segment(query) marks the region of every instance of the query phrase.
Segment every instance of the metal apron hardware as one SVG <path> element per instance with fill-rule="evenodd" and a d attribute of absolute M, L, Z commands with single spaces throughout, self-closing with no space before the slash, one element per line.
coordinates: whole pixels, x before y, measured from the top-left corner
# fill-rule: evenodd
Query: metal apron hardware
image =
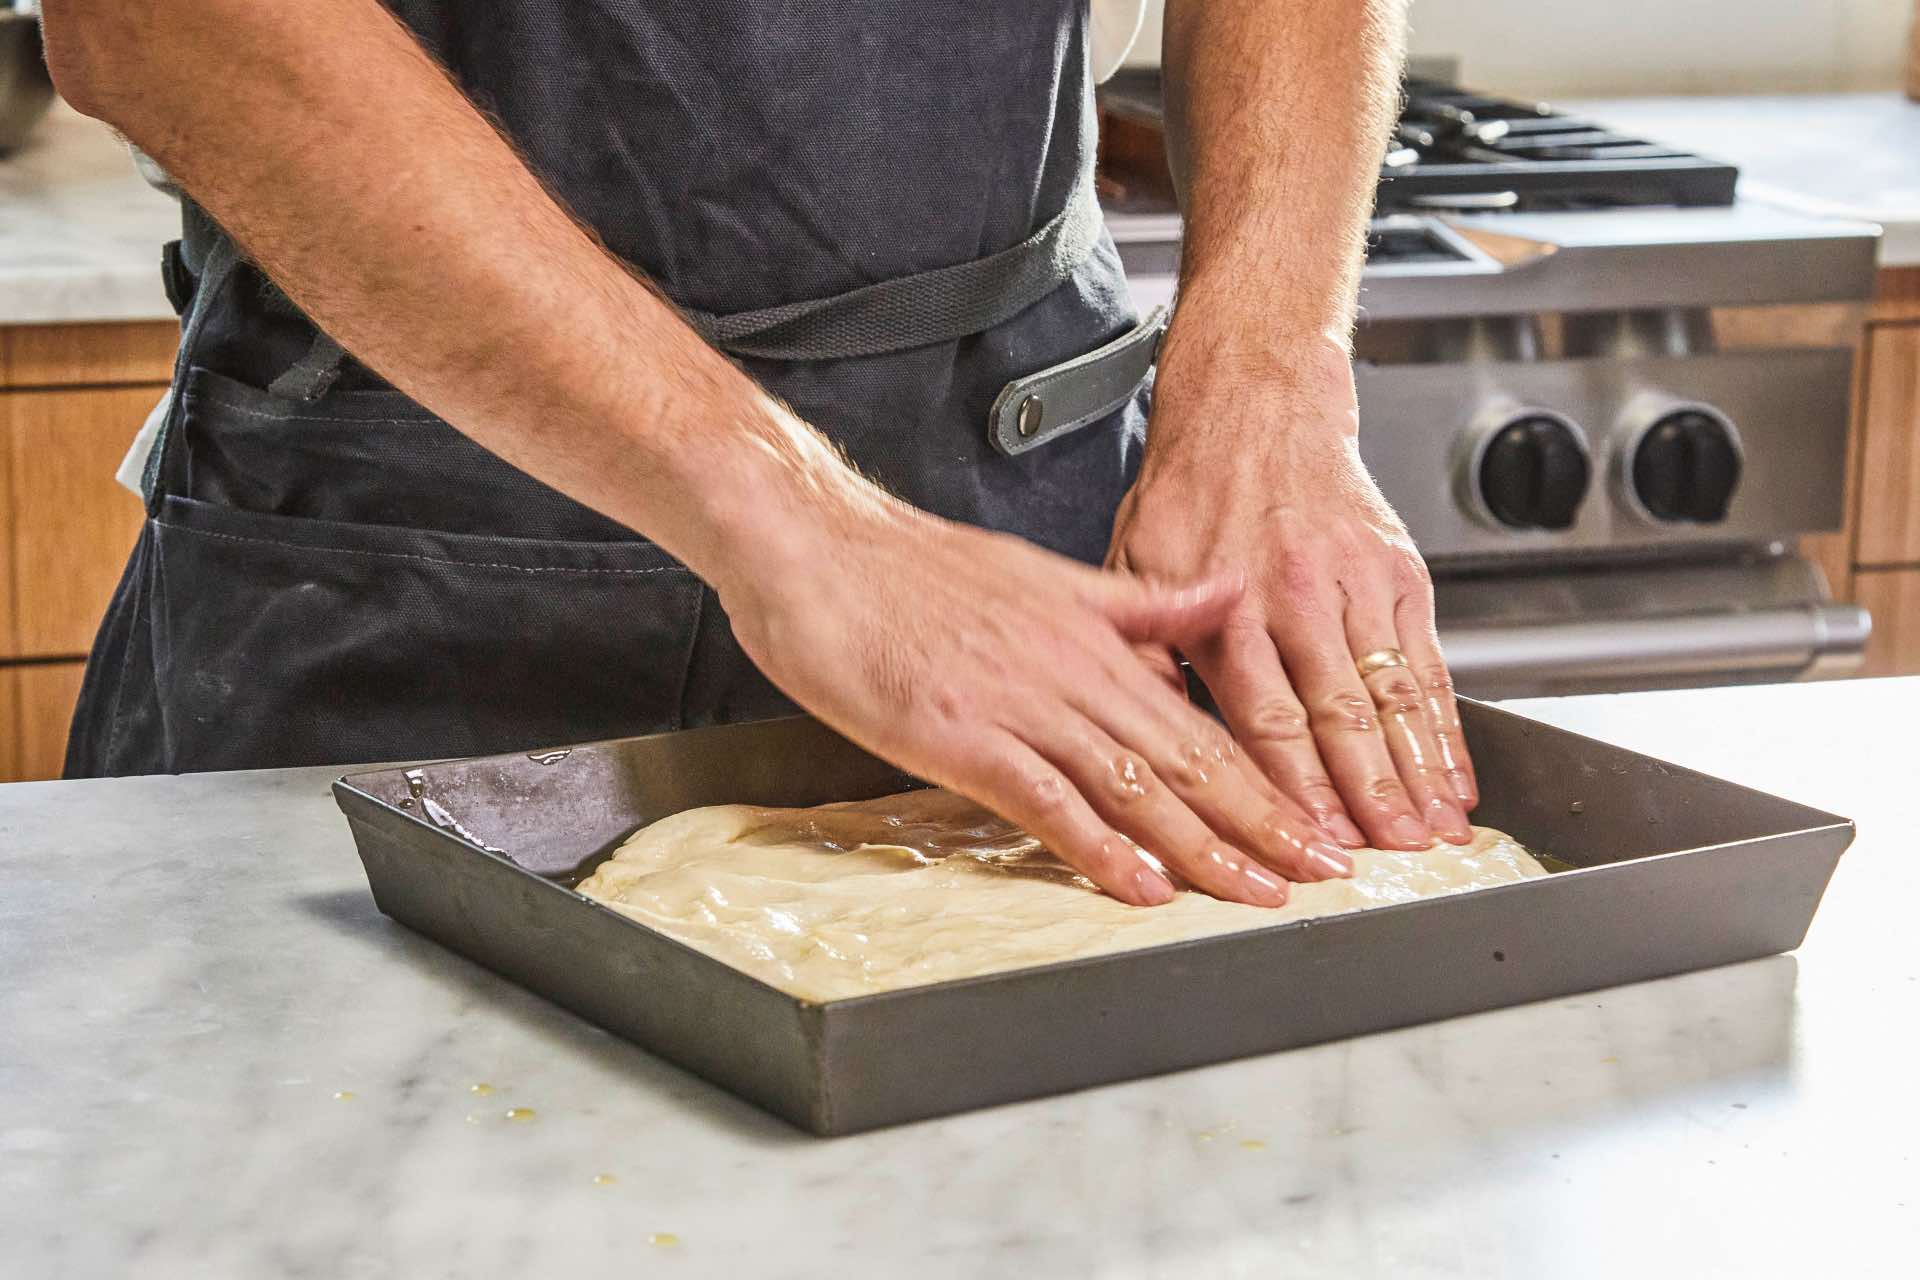
<path fill-rule="evenodd" d="M 688 319 L 835 442 L 873 480 L 941 517 L 1019 535 L 1055 553 L 1098 564 L 1144 445 L 1149 379 L 1096 424 L 1065 434 L 1146 370 L 1160 319 L 1138 325 L 1089 188 L 1094 105 L 1087 77 L 1085 0 L 1004 0 L 947 11 L 874 2 L 822 10 L 802 40 L 784 10 L 743 0 L 662 0 L 644 5 L 568 6 L 525 0 L 387 0 L 462 87 L 491 103 L 532 167 L 617 256 L 644 269 L 668 295 L 706 308 Z M 786 714 L 793 706 L 747 657 L 716 594 L 662 549 L 501 460 L 340 353 L 190 204 L 168 287 L 187 315 L 164 435 L 144 475 L 151 513 L 95 641 L 69 745 L 73 776 L 471 755 Z M 553 50 L 573 51 L 565 84 L 542 61 Z M 502 25 L 531 35 L 506 45 L 490 36 Z"/>
<path fill-rule="evenodd" d="M 836 360 L 889 354 L 981 333 L 1009 320 L 1067 281 L 1091 253 L 1103 223 L 1089 170 L 1082 170 L 1060 212 L 1024 241 L 986 257 L 882 281 L 834 295 L 723 315 L 680 306 L 679 313 L 708 343 L 733 356 L 795 361 Z M 1106 417 L 1130 399 L 1151 372 L 1168 319 L 1165 307 L 1156 307 L 1130 331 L 1090 352 L 1008 382 L 992 404 L 986 426 L 989 440 L 1002 454 L 1020 455 Z M 335 384 L 347 355 L 333 339 L 318 329 L 307 354 L 273 380 L 273 394 L 304 401 L 316 400 Z M 197 208 L 189 218 L 184 255 L 190 267 L 209 259 L 226 238 Z M 275 302 L 294 312 L 281 295 Z"/>

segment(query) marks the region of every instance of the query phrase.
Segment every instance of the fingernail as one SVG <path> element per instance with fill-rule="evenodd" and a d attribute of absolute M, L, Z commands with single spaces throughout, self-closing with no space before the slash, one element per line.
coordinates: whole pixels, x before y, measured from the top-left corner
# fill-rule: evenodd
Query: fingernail
<path fill-rule="evenodd" d="M 1434 817 L 1432 827 L 1451 843 L 1465 843 L 1471 839 L 1471 829 L 1464 812 L 1456 805 L 1436 796 L 1430 802 L 1429 807 Z"/>
<path fill-rule="evenodd" d="M 1355 865 L 1353 859 L 1343 851 L 1331 845 L 1319 842 L 1315 842 L 1308 845 L 1308 852 L 1311 860 L 1317 868 L 1333 876 L 1347 876 L 1353 873 Z"/>
<path fill-rule="evenodd" d="M 1337 813 L 1330 816 L 1326 823 L 1330 835 L 1336 842 L 1349 848 L 1363 848 L 1367 842 L 1364 835 L 1353 821 L 1344 814 Z"/>
<path fill-rule="evenodd" d="M 1141 901 L 1146 905 L 1152 906 L 1163 905 L 1173 899 L 1175 892 L 1172 886 L 1165 878 L 1143 864 L 1134 870 L 1132 881 L 1134 890 Z"/>
<path fill-rule="evenodd" d="M 1389 833 L 1395 842 L 1403 845 L 1423 848 L 1431 844 L 1433 838 L 1429 828 L 1414 815 L 1406 814 L 1394 820 L 1389 829 Z"/>
<path fill-rule="evenodd" d="M 1242 875 L 1255 889 L 1257 895 L 1266 899 L 1273 905 L 1283 905 L 1287 898 L 1287 890 L 1283 882 L 1251 866 L 1242 866 Z"/>

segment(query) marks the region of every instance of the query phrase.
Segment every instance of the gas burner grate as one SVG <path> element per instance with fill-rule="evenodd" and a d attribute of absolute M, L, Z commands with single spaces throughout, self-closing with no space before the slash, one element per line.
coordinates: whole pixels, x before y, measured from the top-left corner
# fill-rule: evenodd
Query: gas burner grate
<path fill-rule="evenodd" d="M 1526 210 L 1566 210 L 1661 206 L 1724 206 L 1732 204 L 1738 172 L 1734 166 L 1610 129 L 1603 124 L 1558 112 L 1550 106 L 1467 91 L 1443 82 L 1416 78 L 1406 81 L 1404 107 L 1383 159 L 1377 202 L 1378 214 Z M 1159 130 L 1162 120 L 1159 71 L 1152 68 L 1126 68 L 1100 89 L 1101 106 L 1111 116 Z"/>
<path fill-rule="evenodd" d="M 1407 81 L 1405 104 L 1383 163 L 1378 205 L 1380 212 L 1510 208 L 1563 209 L 1645 206 L 1710 206 L 1732 204 L 1737 171 L 1733 166 L 1611 130 L 1594 122 L 1559 113 L 1549 106 L 1468 92 L 1443 83 L 1418 79 Z"/>

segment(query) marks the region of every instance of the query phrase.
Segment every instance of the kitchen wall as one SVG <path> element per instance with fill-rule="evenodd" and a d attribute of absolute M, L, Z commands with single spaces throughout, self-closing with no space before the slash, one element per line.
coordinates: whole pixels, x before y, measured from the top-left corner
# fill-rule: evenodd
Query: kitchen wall
<path fill-rule="evenodd" d="M 1508 93 L 1565 97 L 1614 95 L 1869 90 L 1895 88 L 1901 81 L 1915 0 L 1412 0 L 1412 46 L 1415 53 L 1458 55 L 1464 83 Z M 1159 23 L 1162 0 L 1149 0 L 1148 24 L 1128 61 L 1151 64 L 1159 60 Z"/>

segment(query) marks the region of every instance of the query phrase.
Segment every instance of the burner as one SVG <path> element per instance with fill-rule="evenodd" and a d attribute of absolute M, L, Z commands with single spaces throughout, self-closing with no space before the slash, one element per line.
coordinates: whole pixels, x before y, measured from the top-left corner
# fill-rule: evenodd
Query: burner
<path fill-rule="evenodd" d="M 1586 209 L 1625 206 L 1705 206 L 1732 204 L 1737 169 L 1649 141 L 1616 133 L 1592 122 L 1560 114 L 1544 104 L 1513 101 L 1465 91 L 1441 82 L 1408 80 L 1405 104 L 1383 165 L 1377 206 L 1380 212 L 1456 209 Z"/>
<path fill-rule="evenodd" d="M 1405 104 L 1383 159 L 1376 213 L 1571 210 L 1661 206 L 1731 206 L 1738 172 L 1733 166 L 1611 130 L 1594 122 L 1558 113 L 1550 106 L 1473 93 L 1443 82 L 1416 78 L 1405 82 Z M 1100 89 L 1101 106 L 1111 116 L 1161 128 L 1160 72 L 1152 68 L 1126 68 Z"/>

